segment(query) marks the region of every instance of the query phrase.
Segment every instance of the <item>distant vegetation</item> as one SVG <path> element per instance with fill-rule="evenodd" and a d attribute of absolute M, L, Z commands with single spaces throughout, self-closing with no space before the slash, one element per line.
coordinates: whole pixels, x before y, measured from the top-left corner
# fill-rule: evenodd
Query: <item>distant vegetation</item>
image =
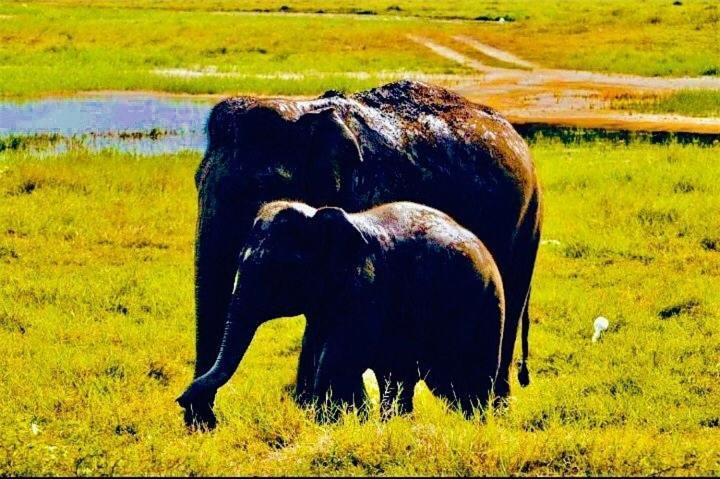
<path fill-rule="evenodd" d="M 635 97 L 614 100 L 611 104 L 614 108 L 653 113 L 670 113 L 701 117 L 720 116 L 720 90 L 682 90 L 677 92 L 663 96 L 651 95 L 639 98 Z"/>
<path fill-rule="evenodd" d="M 24 97 L 33 95 L 107 89 L 146 89 L 172 92 L 213 93 L 315 94 L 328 89 L 356 90 L 404 76 L 406 72 L 443 73 L 471 73 L 465 67 L 441 57 L 406 38 L 405 34 L 418 34 L 458 47 L 451 37 L 465 34 L 544 66 L 652 75 L 717 75 L 720 70 L 720 44 L 716 35 L 720 26 L 720 6 L 712 0 L 686 1 L 677 6 L 668 0 L 648 0 L 640 9 L 630 0 L 599 2 L 589 0 L 522 2 L 503 0 L 491 3 L 462 0 L 453 2 L 372 0 L 368 2 L 342 2 L 338 0 L 262 1 L 161 1 L 140 0 L 108 1 L 59 0 L 50 2 L 0 2 L 0 96 Z M 156 74 L 157 69 L 185 69 L 193 73 L 209 70 L 231 75 L 169 77 Z M 467 47 L 465 52 L 483 61 L 489 60 Z"/>
<path fill-rule="evenodd" d="M 194 355 L 193 250 L 196 200 L 193 173 L 201 155 L 194 153 L 145 157 L 72 148 L 60 156 L 39 156 L 24 148 L 0 152 L 0 375 L 0 475 L 188 475 L 284 474 L 443 475 L 527 474 L 532 475 L 720 475 L 720 364 L 720 216 L 716 215 L 720 197 L 720 146 L 617 144 L 604 141 L 568 144 L 538 139 L 532 148 L 544 190 L 546 221 L 534 285 L 531 338 L 532 386 L 514 389 L 515 399 L 506 413 L 466 422 L 420 387 L 415 416 L 379 423 L 376 408 L 369 423 L 359 424 L 353 415 L 337 426 L 318 426 L 288 398 L 288 387 L 293 381 L 303 323 L 301 318 L 273 321 L 262 327 L 234 379 L 218 396 L 219 429 L 213 434 L 188 435 L 182 426 L 181 413 L 173 401 L 190 380 Z M 598 343 L 591 342 L 593 320 L 600 314 L 610 319 L 610 327 Z"/>

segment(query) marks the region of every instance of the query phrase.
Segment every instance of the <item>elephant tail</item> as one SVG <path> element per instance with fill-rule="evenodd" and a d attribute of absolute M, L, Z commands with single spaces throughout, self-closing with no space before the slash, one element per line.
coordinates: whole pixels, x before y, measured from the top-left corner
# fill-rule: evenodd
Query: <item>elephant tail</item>
<path fill-rule="evenodd" d="M 519 366 L 518 375 L 518 380 L 521 386 L 526 388 L 530 383 L 530 376 L 528 366 L 529 345 L 528 341 L 530 325 L 529 309 L 530 305 L 531 287 L 531 280 L 540 240 L 540 232 L 542 221 L 542 215 L 541 196 L 540 191 L 536 189 L 527 214 L 532 221 L 525 224 L 532 228 L 527 233 L 530 239 L 530 243 L 528 253 L 530 256 L 528 258 L 529 262 L 527 274 L 528 287 L 524 302 L 520 319 L 521 323 L 521 334 L 522 356 Z"/>
<path fill-rule="evenodd" d="M 523 388 L 530 384 L 530 377 L 527 363 L 529 352 L 529 345 L 528 340 L 530 323 L 528 311 L 527 312 L 530 293 L 529 289 L 525 306 L 525 310 L 522 316 L 521 330 L 522 358 L 519 366 L 518 377 L 518 381 Z"/>

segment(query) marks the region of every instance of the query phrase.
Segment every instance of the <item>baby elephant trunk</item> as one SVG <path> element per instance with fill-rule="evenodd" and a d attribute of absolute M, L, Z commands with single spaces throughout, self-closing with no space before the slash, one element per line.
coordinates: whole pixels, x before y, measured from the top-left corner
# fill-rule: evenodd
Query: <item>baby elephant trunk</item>
<path fill-rule="evenodd" d="M 233 297 L 229 310 L 223 338 L 218 356 L 212 368 L 205 374 L 196 380 L 196 383 L 200 383 L 208 390 L 216 390 L 228 382 L 237 369 L 257 329 L 258 322 L 242 318 L 240 301 Z"/>
<path fill-rule="evenodd" d="M 194 380 L 188 389 L 178 398 L 178 402 L 186 411 L 186 422 L 190 425 L 195 422 L 202 422 L 214 428 L 215 419 L 212 410 L 212 399 L 217 390 L 228 382 L 237 369 L 258 327 L 258 322 L 241 317 L 240 311 L 242 307 L 239 301 L 234 297 L 230 306 L 220 351 L 215 363 L 208 372 Z"/>

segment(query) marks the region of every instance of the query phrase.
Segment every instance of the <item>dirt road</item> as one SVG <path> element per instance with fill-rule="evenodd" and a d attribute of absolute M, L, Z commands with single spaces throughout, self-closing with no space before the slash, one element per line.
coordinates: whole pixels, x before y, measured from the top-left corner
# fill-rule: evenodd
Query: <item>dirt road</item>
<path fill-rule="evenodd" d="M 615 98 L 667 93 L 681 89 L 720 89 L 720 78 L 712 77 L 655 78 L 571 70 L 547 69 L 469 37 L 463 36 L 452 37 L 455 41 L 463 43 L 485 56 L 504 63 L 509 67 L 494 67 L 428 38 L 411 35 L 410 39 L 424 46 L 437 54 L 477 71 L 477 75 L 465 78 L 458 76 L 451 81 L 450 88 L 474 101 L 489 105 L 499 110 L 515 123 L 545 123 L 557 125 L 596 128 L 703 133 L 720 133 L 720 118 L 700 118 L 669 114 L 641 114 L 611 109 L 611 101 Z"/>

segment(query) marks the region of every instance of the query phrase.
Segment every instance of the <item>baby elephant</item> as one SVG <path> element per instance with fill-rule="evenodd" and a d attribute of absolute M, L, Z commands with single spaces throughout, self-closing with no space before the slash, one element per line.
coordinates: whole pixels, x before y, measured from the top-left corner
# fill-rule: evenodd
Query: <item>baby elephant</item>
<path fill-rule="evenodd" d="M 305 314 L 308 322 L 303 347 L 312 341 L 318 357 L 301 354 L 299 371 L 312 371 L 299 379 L 296 394 L 303 402 L 329 401 L 331 405 L 346 405 L 364 411 L 367 403 L 362 374 L 368 367 L 374 371 L 382 389 L 381 414 L 411 412 L 414 386 L 421 378 L 438 395 L 470 415 L 474 406 L 485 406 L 497 375 L 504 320 L 504 297 L 500 274 L 489 252 L 478 238 L 439 210 L 408 202 L 389 203 L 361 213 L 349 214 L 337 207 L 314 208 L 299 202 L 275 201 L 261 207 L 239 259 L 239 275 L 228 312 L 224 338 L 218 358 L 210 371 L 195 380 L 177 401 L 184 408 L 187 425 L 197 423 L 210 428 L 216 426 L 211 402 L 217 389 L 226 383 L 236 370 L 259 324 L 273 318 Z M 320 419 L 333 420 L 336 413 L 327 413 Z"/>

